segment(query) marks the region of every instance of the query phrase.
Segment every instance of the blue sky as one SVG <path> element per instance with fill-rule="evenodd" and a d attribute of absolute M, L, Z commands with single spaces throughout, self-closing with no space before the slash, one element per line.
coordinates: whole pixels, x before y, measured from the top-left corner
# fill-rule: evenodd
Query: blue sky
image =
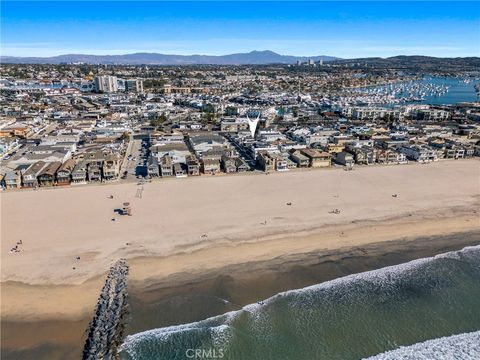
<path fill-rule="evenodd" d="M 332 55 L 346 58 L 421 54 L 435 56 L 480 56 L 480 5 L 476 2 L 379 2 L 342 1 L 328 2 L 255 2 L 251 1 L 235 2 L 185 2 L 150 1 L 146 2 L 112 1 L 101 2 L 87 1 L 82 2 L 68 1 L 43 2 L 9 1 L 1 0 L 1 55 L 24 56 L 49 56 L 68 53 L 119 54 L 138 52 L 156 52 L 172 54 L 210 54 L 215 55 L 269 49 L 283 54 L 300 55 Z"/>

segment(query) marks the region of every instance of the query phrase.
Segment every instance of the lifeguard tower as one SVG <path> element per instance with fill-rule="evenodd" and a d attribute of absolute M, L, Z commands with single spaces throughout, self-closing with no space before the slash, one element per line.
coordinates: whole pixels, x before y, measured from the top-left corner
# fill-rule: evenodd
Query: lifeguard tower
<path fill-rule="evenodd" d="M 130 203 L 128 202 L 124 202 L 123 204 L 122 211 L 122 215 L 126 215 L 130 216 L 132 215 Z"/>

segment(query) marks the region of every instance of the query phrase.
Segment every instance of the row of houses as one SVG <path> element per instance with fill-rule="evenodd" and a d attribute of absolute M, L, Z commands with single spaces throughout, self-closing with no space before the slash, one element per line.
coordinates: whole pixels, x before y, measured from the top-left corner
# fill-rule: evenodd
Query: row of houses
<path fill-rule="evenodd" d="M 109 181 L 119 179 L 120 163 L 119 156 L 115 154 L 106 154 L 99 151 L 85 154 L 84 158 L 77 161 L 73 159 L 68 159 L 63 163 L 59 161 L 47 162 L 40 160 L 30 165 L 20 166 L 14 169 L 5 170 L 0 173 L 1 186 L 6 189 L 30 188 L 67 185 L 72 184 L 83 184 L 87 182 L 94 182 Z"/>
<path fill-rule="evenodd" d="M 298 150 L 293 149 L 289 152 L 285 153 L 277 153 L 265 151 L 259 151 L 256 160 L 261 169 L 265 171 L 270 171 L 274 170 L 279 171 L 285 171 L 299 167 L 309 167 L 318 168 L 331 166 L 332 158 L 331 154 L 314 149 L 305 148 Z"/>
<path fill-rule="evenodd" d="M 288 129 L 277 127 L 259 128 L 254 138 L 246 128 L 243 118 L 223 119 L 223 133 L 213 132 L 188 132 L 178 137 L 178 143 L 173 145 L 171 140 L 164 144 L 156 145 L 155 153 L 160 163 L 164 154 L 172 155 L 173 163 L 180 162 L 188 175 L 195 175 L 199 173 L 234 172 L 243 170 L 244 157 L 256 162 L 263 171 L 275 170 L 282 171 L 302 167 L 330 167 L 332 163 L 349 167 L 355 165 L 394 164 L 404 164 L 410 161 L 429 162 L 441 159 L 456 159 L 480 155 L 480 145 L 475 143 L 468 137 L 464 137 L 453 134 L 453 130 L 437 126 L 425 126 L 420 129 L 410 126 L 388 129 L 368 124 L 349 124 L 341 122 L 328 129 L 320 126 L 310 127 L 295 127 Z M 155 164 L 152 169 L 152 174 L 161 173 L 160 166 Z M 242 154 L 241 158 L 236 151 Z"/>
<path fill-rule="evenodd" d="M 467 144 L 460 144 L 452 142 L 439 141 L 427 143 L 411 143 L 406 142 L 383 144 L 381 142 L 367 145 L 353 141 L 342 145 L 330 143 L 322 147 L 323 151 L 309 148 L 299 149 L 292 149 L 286 153 L 273 148 L 273 151 L 262 150 L 257 153 L 256 161 L 264 171 L 274 170 L 283 171 L 299 167 L 329 167 L 333 163 L 346 166 L 384 164 L 404 164 L 413 161 L 425 163 L 445 159 L 460 159 L 480 155 L 480 147 Z"/>
<path fill-rule="evenodd" d="M 436 161 L 442 158 L 464 158 L 473 156 L 474 154 L 471 148 L 468 152 L 460 148 L 446 150 L 445 156 L 442 156 L 443 150 L 439 152 L 424 144 L 420 145 L 404 145 L 396 149 L 389 148 L 385 149 L 377 147 L 356 147 L 352 145 L 345 146 L 343 151 L 331 153 L 308 148 L 297 150 L 292 150 L 286 153 L 277 153 L 266 151 L 260 151 L 256 159 L 261 168 L 265 171 L 275 170 L 282 171 L 295 168 L 310 167 L 318 168 L 323 167 L 329 167 L 334 163 L 345 166 L 350 167 L 355 164 L 360 165 L 389 164 L 405 164 L 409 161 L 424 162 L 422 163 Z"/>
<path fill-rule="evenodd" d="M 169 177 L 173 176 L 177 177 L 196 176 L 202 174 L 214 174 L 222 172 L 228 173 L 245 172 L 249 170 L 248 164 L 242 159 L 238 157 L 231 157 L 227 155 L 223 155 L 219 159 L 210 157 L 199 159 L 193 155 L 187 155 L 184 162 L 175 161 L 170 155 L 164 155 L 159 159 L 151 155 L 148 160 L 148 175 L 151 177 Z"/>
<path fill-rule="evenodd" d="M 185 137 L 177 134 L 171 134 L 165 135 L 152 139 L 154 143 L 150 148 L 150 156 L 148 159 L 148 173 L 150 177 L 164 176 L 175 176 L 179 177 L 200 175 L 202 173 L 207 174 L 242 172 L 249 170 L 249 166 L 238 154 L 235 149 L 231 147 L 229 142 L 224 136 L 217 133 L 211 133 L 199 132 Z"/>

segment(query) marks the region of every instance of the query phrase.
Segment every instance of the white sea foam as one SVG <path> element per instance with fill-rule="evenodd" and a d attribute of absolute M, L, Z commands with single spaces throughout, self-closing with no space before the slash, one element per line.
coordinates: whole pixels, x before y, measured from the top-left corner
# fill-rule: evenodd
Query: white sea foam
<path fill-rule="evenodd" d="M 218 350 L 226 351 L 227 348 L 229 343 L 233 336 L 233 332 L 231 328 L 227 325 L 219 325 L 221 326 L 214 327 L 210 329 L 211 334 L 212 336 L 214 348 Z"/>
<path fill-rule="evenodd" d="M 364 360 L 434 360 L 438 359 L 447 360 L 476 360 L 480 359 L 480 331 L 468 333 L 434 339 L 408 346 L 402 347 L 370 357 Z"/>
<path fill-rule="evenodd" d="M 339 292 L 345 289 L 361 282 L 388 287 L 397 279 L 408 277 L 412 273 L 422 269 L 437 260 L 444 259 L 457 259 L 463 257 L 472 257 L 479 258 L 480 254 L 480 245 L 466 247 L 462 250 L 441 254 L 434 257 L 418 259 L 406 263 L 346 276 L 322 283 L 300 289 L 291 290 L 279 293 L 259 303 L 248 304 L 238 311 L 233 311 L 197 322 L 149 330 L 147 331 L 128 336 L 120 349 L 132 355 L 136 346 L 147 340 L 167 340 L 170 336 L 183 332 L 196 331 L 208 331 L 208 329 L 217 328 L 221 330 L 217 333 L 224 335 L 226 334 L 224 326 L 228 328 L 228 336 L 224 337 L 222 341 L 228 341 L 232 336 L 230 326 L 241 314 L 248 313 L 251 319 L 258 323 L 262 318 L 260 313 L 272 303 L 286 297 L 293 298 L 301 298 L 301 302 L 297 305 L 308 305 L 310 297 L 317 298 L 319 292 L 329 293 L 329 290 L 340 290 L 333 293 L 334 296 L 339 296 Z M 210 332 L 215 338 L 216 331 Z M 223 343 L 222 347 L 226 346 L 225 342 Z M 348 291 L 345 297 L 349 296 Z"/>

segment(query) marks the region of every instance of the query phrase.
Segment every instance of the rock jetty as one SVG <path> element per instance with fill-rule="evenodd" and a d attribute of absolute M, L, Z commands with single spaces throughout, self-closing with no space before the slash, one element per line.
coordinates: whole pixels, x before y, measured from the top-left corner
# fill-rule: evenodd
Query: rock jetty
<path fill-rule="evenodd" d="M 84 348 L 82 359 L 86 360 L 111 359 L 120 359 L 117 350 L 123 340 L 125 331 L 125 323 L 128 312 L 128 301 L 126 281 L 129 269 L 128 265 L 125 259 L 121 259 L 112 266 L 108 274 L 105 284 L 102 289 L 98 300 L 93 318 L 86 331 L 87 337 Z"/>

